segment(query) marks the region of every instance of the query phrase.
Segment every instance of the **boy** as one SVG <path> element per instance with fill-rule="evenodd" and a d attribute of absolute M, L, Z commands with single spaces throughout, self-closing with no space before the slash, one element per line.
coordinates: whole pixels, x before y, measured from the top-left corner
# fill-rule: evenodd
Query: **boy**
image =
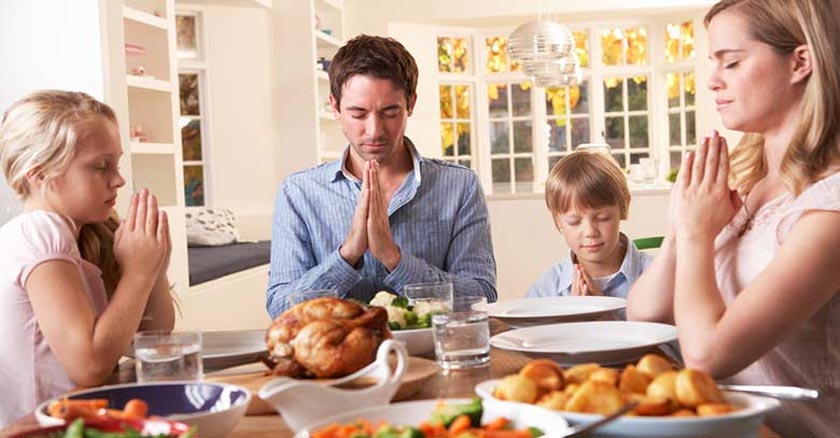
<path fill-rule="evenodd" d="M 571 257 L 553 266 L 529 288 L 526 297 L 605 295 L 625 298 L 633 282 L 650 263 L 650 256 L 639 251 L 619 229 L 620 221 L 628 217 L 630 193 L 624 174 L 610 155 L 600 152 L 577 151 L 562 159 L 553 167 L 547 180 L 545 193 L 547 206 L 552 215 L 556 226 L 564 237 L 571 251 Z"/>

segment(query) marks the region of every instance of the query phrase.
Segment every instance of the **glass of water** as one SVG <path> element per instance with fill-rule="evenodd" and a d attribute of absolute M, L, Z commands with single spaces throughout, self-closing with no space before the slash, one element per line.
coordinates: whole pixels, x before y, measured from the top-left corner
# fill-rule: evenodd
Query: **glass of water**
<path fill-rule="evenodd" d="M 417 283 L 405 285 L 403 289 L 403 293 L 411 305 L 418 307 L 430 306 L 434 309 L 444 308 L 450 309 L 453 297 L 453 284 L 450 282 L 428 282 L 426 283 Z"/>
<path fill-rule="evenodd" d="M 331 289 L 316 289 L 295 291 L 290 294 L 289 299 L 289 308 L 293 307 L 298 304 L 317 298 L 330 297 L 338 298 L 338 293 L 337 289 L 333 288 Z"/>
<path fill-rule="evenodd" d="M 489 365 L 490 354 L 488 313 L 486 296 L 470 296 L 468 297 L 453 297 L 451 311 L 447 313 L 436 314 L 432 316 L 433 333 L 437 363 L 445 370 L 452 370 L 465 369 Z"/>
<path fill-rule="evenodd" d="M 165 381 L 183 380 L 188 381 L 202 380 L 203 376 L 203 367 L 201 355 L 202 339 L 202 332 L 192 331 L 186 331 L 169 333 L 162 331 L 145 331 L 137 333 L 134 337 L 135 369 L 138 382 Z"/>

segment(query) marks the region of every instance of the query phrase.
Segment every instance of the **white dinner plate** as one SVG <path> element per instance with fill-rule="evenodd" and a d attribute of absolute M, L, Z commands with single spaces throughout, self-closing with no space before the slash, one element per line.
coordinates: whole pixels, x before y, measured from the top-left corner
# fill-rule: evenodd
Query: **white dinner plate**
<path fill-rule="evenodd" d="M 677 339 L 677 328 L 668 324 L 628 321 L 594 321 L 545 325 L 516 329 L 498 334 L 490 338 L 490 346 L 501 349 L 520 352 L 532 357 L 542 357 L 551 359 L 563 365 L 569 365 L 594 362 L 604 365 L 625 363 L 636 359 L 654 347 Z"/>
<path fill-rule="evenodd" d="M 360 419 L 365 419 L 374 424 L 385 421 L 392 425 L 402 426 L 406 425 L 416 427 L 421 423 L 429 420 L 432 412 L 439 404 L 440 400 L 422 400 L 420 401 L 402 402 L 383 406 L 360 409 L 346 412 L 315 422 L 296 434 L 294 438 L 310 438 L 313 431 L 330 424 L 337 423 L 344 424 L 354 422 Z M 503 416 L 511 420 L 512 426 L 518 429 L 530 427 L 536 427 L 545 433 L 544 438 L 560 436 L 568 430 L 568 423 L 561 415 L 552 415 L 552 411 L 537 406 L 518 403 L 514 406 L 506 406 L 493 403 L 484 404 L 482 424 L 486 424 L 496 418 Z M 469 403 L 471 399 L 447 399 L 442 402 L 449 404 L 462 404 Z"/>
<path fill-rule="evenodd" d="M 264 329 L 255 330 L 215 331 L 202 332 L 202 355 L 205 371 L 209 369 L 218 369 L 257 361 L 259 357 L 267 352 Z"/>
<path fill-rule="evenodd" d="M 422 328 L 418 329 L 391 330 L 394 339 L 405 342 L 409 355 L 414 356 L 425 355 L 434 352 L 434 344 L 432 328 Z"/>
<path fill-rule="evenodd" d="M 565 322 L 590 321 L 596 320 L 606 315 L 626 307 L 626 299 L 617 297 L 601 296 L 557 296 L 519 299 L 496 302 L 488 305 L 488 313 L 490 317 L 496 318 L 516 328 Z"/>
<path fill-rule="evenodd" d="M 604 426 L 597 431 L 598 436 L 683 437 L 756 437 L 767 414 L 780 406 L 780 401 L 771 398 L 726 391 L 723 391 L 725 401 L 741 408 L 734 412 L 716 416 L 702 417 L 667 417 L 624 416 Z M 486 406 L 498 405 L 512 407 L 530 404 L 497 400 L 492 394 L 495 388 L 502 380 L 489 380 L 476 385 L 476 394 L 484 400 Z M 586 424 L 602 419 L 603 415 L 564 411 L 551 411 L 563 416 L 571 425 Z"/>

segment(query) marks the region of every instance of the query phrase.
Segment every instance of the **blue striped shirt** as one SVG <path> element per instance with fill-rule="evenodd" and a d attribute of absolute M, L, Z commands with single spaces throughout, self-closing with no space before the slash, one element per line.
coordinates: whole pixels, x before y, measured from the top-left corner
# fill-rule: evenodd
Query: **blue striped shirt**
<path fill-rule="evenodd" d="M 271 256 L 266 306 L 269 314 L 274 318 L 288 308 L 288 296 L 292 291 L 336 288 L 340 295 L 368 302 L 378 291 L 385 290 L 399 294 L 406 284 L 437 281 L 452 281 L 456 295 L 484 295 L 492 302 L 496 300 L 495 269 L 487 207 L 479 181 L 472 170 L 440 160 L 421 157 L 407 138 L 405 143 L 412 155 L 413 169 L 390 200 L 388 211 L 392 236 L 402 252 L 397 268 L 390 272 L 367 250 L 356 269 L 339 255 L 339 248 L 348 234 L 361 188 L 361 182 L 344 170 L 349 148 L 345 149 L 342 159 L 293 174 L 284 181 L 277 194 L 272 229 Z"/>

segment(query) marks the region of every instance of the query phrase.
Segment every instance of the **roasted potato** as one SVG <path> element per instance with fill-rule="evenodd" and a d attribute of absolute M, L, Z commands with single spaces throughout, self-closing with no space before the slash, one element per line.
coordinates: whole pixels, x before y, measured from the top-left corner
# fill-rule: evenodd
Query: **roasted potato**
<path fill-rule="evenodd" d="M 574 383 L 579 384 L 587 381 L 592 373 L 601 367 L 596 363 L 587 363 L 573 366 L 564 371 L 564 376 L 566 384 Z"/>
<path fill-rule="evenodd" d="M 624 395 L 627 402 L 638 402 L 639 404 L 634 408 L 632 412 L 641 416 L 661 416 L 668 415 L 677 408 L 676 407 L 675 403 L 669 399 L 665 398 L 661 398 L 649 397 L 645 395 L 636 393 L 625 393 Z"/>
<path fill-rule="evenodd" d="M 558 364 L 551 360 L 547 359 L 538 359 L 532 361 L 527 364 L 520 370 L 519 375 L 533 381 L 537 384 L 538 388 L 542 394 L 562 390 L 565 386 L 564 374 L 562 369 Z"/>
<path fill-rule="evenodd" d="M 616 387 L 618 382 L 619 376 L 619 371 L 615 369 L 611 368 L 599 368 L 590 375 L 589 380 L 593 380 L 602 381 Z"/>
<path fill-rule="evenodd" d="M 652 382 L 652 377 L 645 373 L 640 372 L 634 365 L 630 364 L 629 363 L 621 373 L 618 387 L 620 391 L 630 393 L 646 394 L 648 386 Z"/>
<path fill-rule="evenodd" d="M 696 416 L 696 415 L 695 411 L 687 408 L 681 408 L 671 414 L 672 417 L 687 417 Z"/>
<path fill-rule="evenodd" d="M 572 395 L 565 406 L 565 410 L 576 412 L 595 413 L 604 415 L 608 415 L 621 408 L 624 404 L 624 400 L 617 388 L 603 381 L 588 380 L 581 385 Z"/>
<path fill-rule="evenodd" d="M 563 410 L 567 402 L 571 396 L 571 394 L 568 394 L 563 391 L 552 391 L 539 398 L 536 403 L 539 406 L 554 410 Z"/>
<path fill-rule="evenodd" d="M 537 384 L 531 380 L 518 374 L 506 376 L 494 390 L 494 397 L 503 400 L 527 403 L 533 404 L 537 400 L 539 393 Z"/>
<path fill-rule="evenodd" d="M 638 362 L 636 367 L 638 371 L 648 374 L 652 379 L 665 372 L 674 370 L 673 368 L 666 358 L 656 354 L 645 354 Z"/>
<path fill-rule="evenodd" d="M 676 389 L 676 385 L 677 371 L 670 371 L 661 374 L 652 381 L 648 386 L 646 392 L 646 396 L 657 398 L 666 398 L 678 403 L 678 399 Z"/>
<path fill-rule="evenodd" d="M 727 403 L 705 403 L 697 406 L 696 411 L 698 416 L 709 416 L 720 415 L 735 411 L 739 408 Z"/>
<path fill-rule="evenodd" d="M 723 396 L 716 383 L 709 374 L 695 369 L 684 369 L 678 372 L 675 383 L 677 400 L 681 406 L 695 408 L 700 405 L 706 403 L 723 403 Z"/>

